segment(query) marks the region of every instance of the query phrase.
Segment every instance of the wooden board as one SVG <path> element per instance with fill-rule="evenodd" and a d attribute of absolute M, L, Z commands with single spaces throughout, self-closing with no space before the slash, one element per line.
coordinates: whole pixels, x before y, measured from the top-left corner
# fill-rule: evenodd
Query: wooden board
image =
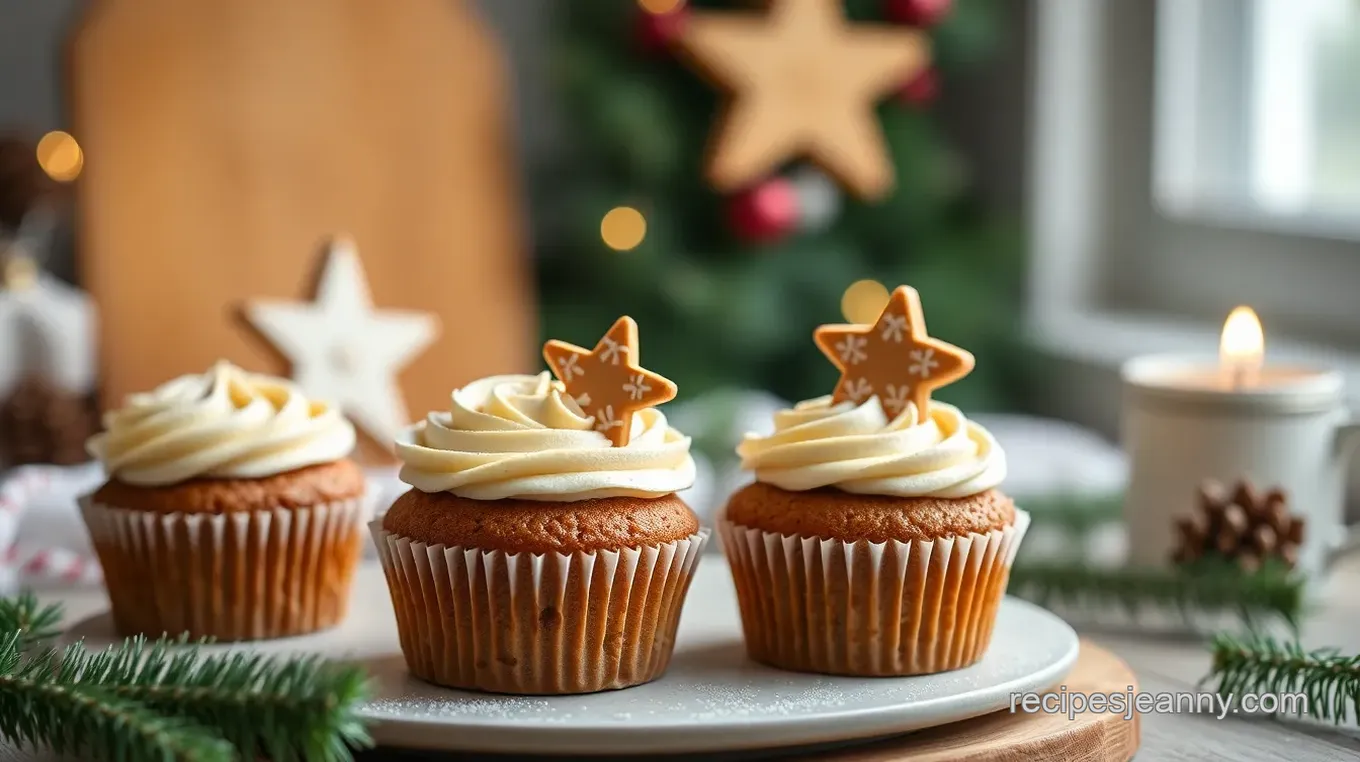
<path fill-rule="evenodd" d="M 890 740 L 844 750 L 787 758 L 828 762 L 948 762 L 1032 762 L 1039 759 L 1057 762 L 1126 762 L 1133 757 L 1139 746 L 1140 731 L 1138 714 L 1126 720 L 1123 715 L 1085 712 L 1070 720 L 1066 714 L 1012 713 L 1007 710 Z M 1069 693 L 1118 693 L 1139 690 L 1137 680 L 1128 666 L 1116 656 L 1083 638 L 1077 664 L 1064 683 Z"/>
<path fill-rule="evenodd" d="M 320 244 L 335 233 L 347 233 L 356 241 L 377 307 L 433 311 L 442 322 L 442 336 L 400 375 L 411 416 L 447 407 L 450 389 L 482 375 L 537 368 L 536 323 L 531 297 L 506 76 L 499 47 L 466 0 L 234 0 L 225 3 L 172 0 L 93 0 L 72 41 L 71 92 L 75 133 L 85 149 L 86 163 L 80 182 L 80 264 L 82 279 L 99 306 L 103 401 L 107 405 L 180 374 L 204 370 L 221 357 L 264 372 L 288 373 L 285 359 L 230 317 L 233 306 L 258 296 L 306 301 Z"/>

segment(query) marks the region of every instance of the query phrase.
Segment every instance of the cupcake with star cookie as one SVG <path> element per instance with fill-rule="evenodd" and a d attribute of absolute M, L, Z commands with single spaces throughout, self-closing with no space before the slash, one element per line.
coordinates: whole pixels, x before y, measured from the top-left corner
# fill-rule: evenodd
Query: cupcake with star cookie
<path fill-rule="evenodd" d="M 906 286 L 897 289 L 874 325 L 826 325 L 815 331 L 815 343 L 843 374 L 832 395 L 805 401 L 776 414 L 773 434 L 747 437 L 737 448 L 744 467 L 754 473 L 755 482 L 731 496 L 718 525 L 732 570 L 748 654 L 755 660 L 789 670 L 854 676 L 899 676 L 936 673 L 965 667 L 979 660 L 988 647 L 1012 563 L 1030 518 L 997 488 L 1007 473 L 1004 453 L 992 435 L 954 406 L 931 400 L 932 391 L 965 376 L 975 364 L 970 353 L 927 336 L 918 292 Z"/>
<path fill-rule="evenodd" d="M 266 639 L 310 633 L 337 625 L 346 614 L 352 577 L 361 555 L 371 503 L 364 472 L 348 458 L 355 445 L 355 430 L 336 407 L 308 398 L 290 381 L 246 372 L 222 361 L 206 373 L 179 377 L 150 392 L 130 395 L 123 406 L 104 415 L 104 430 L 89 441 L 88 450 L 104 467 L 108 481 L 81 500 L 82 514 L 104 572 L 115 627 L 123 634 L 187 635 L 226 641 Z"/>
<path fill-rule="evenodd" d="M 677 394 L 672 382 L 639 367 L 637 325 L 624 316 L 591 351 L 554 340 L 543 351 L 552 374 L 491 376 L 453 390 L 450 410 L 434 412 L 397 438 L 402 480 L 412 486 L 372 527 L 394 606 L 401 646 L 410 672 L 419 678 L 446 687 L 512 694 L 574 694 L 624 688 L 657 679 L 669 664 L 680 614 L 707 532 L 677 493 L 691 486 L 696 475 L 688 437 L 670 427 L 658 406 Z"/>

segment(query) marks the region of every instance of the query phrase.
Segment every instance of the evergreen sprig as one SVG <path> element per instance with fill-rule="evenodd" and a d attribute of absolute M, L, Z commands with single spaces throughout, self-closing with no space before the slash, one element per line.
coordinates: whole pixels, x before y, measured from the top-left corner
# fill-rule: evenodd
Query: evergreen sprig
<path fill-rule="evenodd" d="M 1123 493 L 1091 495 L 1058 493 L 1048 496 L 1027 498 L 1022 505 L 1035 521 L 1063 530 L 1075 536 L 1082 537 L 1101 525 L 1123 521 Z"/>
<path fill-rule="evenodd" d="M 0 600 L 0 735 L 22 745 L 50 747 L 53 751 L 109 760 L 183 760 L 209 762 L 266 756 L 274 762 L 340 762 L 351 758 L 351 750 L 372 743 L 355 711 L 368 694 L 369 682 L 360 668 L 306 656 L 278 659 L 247 652 L 204 655 L 199 644 L 180 639 L 132 638 L 97 653 L 77 643 L 60 650 L 33 646 L 53 635 L 60 618 L 60 607 L 39 605 L 31 595 Z"/>
<path fill-rule="evenodd" d="M 51 648 L 33 656 L 21 652 L 21 633 L 15 630 L 0 643 L 0 735 L 22 745 L 47 747 L 59 754 L 72 754 L 108 760 L 192 760 L 196 762 L 214 762 L 236 758 L 232 746 L 224 739 L 184 718 L 161 714 L 135 701 L 97 693 L 77 684 L 82 654 L 74 645 L 61 654 Z"/>
<path fill-rule="evenodd" d="M 60 606 L 54 604 L 40 605 L 36 597 L 30 591 L 12 598 L 0 598 L 0 633 L 18 633 L 18 644 L 19 648 L 27 648 L 55 637 L 59 632 L 59 626 L 62 614 Z"/>
<path fill-rule="evenodd" d="M 1303 587 L 1301 578 L 1276 565 L 1267 565 L 1257 572 L 1245 573 L 1230 563 L 1213 560 L 1188 568 L 1166 569 L 1151 567 L 1102 567 L 1080 562 L 1073 563 L 1028 561 L 1016 564 L 1011 571 L 1009 592 L 1045 606 L 1057 603 L 1087 609 L 1116 607 L 1133 616 L 1146 609 L 1175 610 L 1187 619 L 1194 614 L 1217 613 L 1235 614 L 1248 623 L 1277 618 L 1296 628 L 1303 609 Z"/>
<path fill-rule="evenodd" d="M 276 762 L 295 760 L 348 760 L 350 747 L 368 744 L 369 737 L 352 710 L 366 698 L 368 685 L 364 673 L 356 667 L 330 663 L 312 655 L 277 661 L 257 653 L 242 652 L 204 657 L 192 648 L 170 651 L 171 642 L 160 640 L 149 646 L 144 638 L 134 638 L 121 646 L 88 656 L 81 671 L 81 684 L 99 687 L 101 694 L 134 701 L 154 709 L 192 717 L 211 727 L 238 749 L 257 749 Z"/>
<path fill-rule="evenodd" d="M 1353 714 L 1360 720 L 1360 655 L 1346 655 L 1333 648 L 1306 650 L 1296 642 L 1282 642 L 1268 636 L 1256 634 L 1243 637 L 1220 633 L 1211 642 L 1212 664 L 1210 673 L 1201 681 L 1201 685 L 1212 684 L 1219 695 L 1238 697 L 1248 693 L 1281 695 L 1299 693 L 1308 696 L 1306 706 L 1293 705 L 1303 715 L 1340 724 Z"/>

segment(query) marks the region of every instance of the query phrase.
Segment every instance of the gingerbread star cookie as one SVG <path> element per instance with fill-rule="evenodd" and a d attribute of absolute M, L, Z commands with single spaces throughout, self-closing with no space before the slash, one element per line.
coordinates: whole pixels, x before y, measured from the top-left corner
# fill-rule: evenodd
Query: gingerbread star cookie
<path fill-rule="evenodd" d="M 839 324 L 822 326 L 815 331 L 814 339 L 819 348 L 842 373 L 833 396 L 832 404 L 849 401 L 859 404 L 876 395 L 886 415 L 891 418 L 898 416 L 910 401 L 922 416 L 927 415 L 931 392 L 965 377 L 975 366 L 974 357 L 968 351 L 927 336 L 919 293 L 909 286 L 900 286 L 891 294 L 887 305 L 872 326 Z"/>
<path fill-rule="evenodd" d="M 638 327 L 632 318 L 625 316 L 618 319 L 592 351 L 559 340 L 550 340 L 544 346 L 543 355 L 550 368 L 585 414 L 595 419 L 595 428 L 609 438 L 615 446 L 625 446 L 630 440 L 632 417 L 635 412 L 667 402 L 676 396 L 677 388 L 674 383 L 639 366 Z"/>
<path fill-rule="evenodd" d="M 879 199 L 891 191 L 895 183 L 893 162 L 874 108 L 878 102 L 928 68 L 932 56 L 929 37 L 919 30 L 883 24 L 851 23 L 845 15 L 842 0 L 769 0 L 763 13 L 697 12 L 691 15 L 678 42 L 685 61 L 728 95 L 720 122 L 710 140 L 707 167 L 708 180 L 720 191 L 733 191 L 761 179 L 792 158 L 808 158 L 840 181 L 850 192 L 864 199 Z"/>

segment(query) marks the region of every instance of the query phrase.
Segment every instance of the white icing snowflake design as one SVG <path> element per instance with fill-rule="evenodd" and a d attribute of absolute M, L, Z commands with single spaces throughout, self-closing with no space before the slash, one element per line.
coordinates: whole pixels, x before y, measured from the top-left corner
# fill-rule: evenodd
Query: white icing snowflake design
<path fill-rule="evenodd" d="M 906 326 L 906 317 L 903 315 L 886 315 L 883 317 L 881 337 L 885 341 L 892 341 L 896 343 L 900 343 L 904 341 Z"/>
<path fill-rule="evenodd" d="M 912 362 L 908 367 L 908 373 L 928 379 L 935 368 L 939 367 L 939 363 L 935 356 L 934 350 L 930 348 L 916 349 L 909 352 L 909 358 Z"/>
<path fill-rule="evenodd" d="M 871 384 L 869 384 L 866 378 L 860 377 L 860 378 L 846 381 L 844 385 L 843 390 L 847 397 L 853 402 L 857 404 L 862 402 L 873 394 L 873 389 Z"/>
<path fill-rule="evenodd" d="M 584 393 L 573 398 L 576 403 L 584 410 L 591 405 L 591 398 L 589 393 Z"/>
<path fill-rule="evenodd" d="M 585 376 L 585 370 L 579 364 L 579 355 L 573 354 L 560 358 L 559 364 L 562 375 L 564 379 L 569 380 L 576 376 Z"/>
<path fill-rule="evenodd" d="M 629 381 L 623 385 L 623 389 L 629 396 L 633 400 L 641 400 L 646 393 L 651 391 L 652 387 L 646 383 L 646 379 L 644 375 L 640 374 L 635 374 Z"/>
<path fill-rule="evenodd" d="M 867 346 L 867 340 L 864 336 L 847 335 L 844 340 L 836 344 L 836 349 L 840 356 L 842 361 L 849 365 L 853 365 L 868 359 L 865 350 Z"/>
<path fill-rule="evenodd" d="M 623 424 L 621 420 L 615 417 L 614 411 L 612 405 L 606 405 L 603 410 L 596 415 L 596 421 L 595 430 L 602 432 L 606 432 L 614 428 L 621 428 Z"/>
<path fill-rule="evenodd" d="M 890 384 L 885 387 L 886 391 L 881 400 L 885 410 L 893 416 L 899 415 L 910 400 L 911 388 L 910 384 Z"/>
<path fill-rule="evenodd" d="M 600 362 L 614 365 L 618 365 L 622 355 L 626 353 L 628 348 L 611 338 L 607 336 L 600 341 L 604 348 L 598 355 Z"/>

